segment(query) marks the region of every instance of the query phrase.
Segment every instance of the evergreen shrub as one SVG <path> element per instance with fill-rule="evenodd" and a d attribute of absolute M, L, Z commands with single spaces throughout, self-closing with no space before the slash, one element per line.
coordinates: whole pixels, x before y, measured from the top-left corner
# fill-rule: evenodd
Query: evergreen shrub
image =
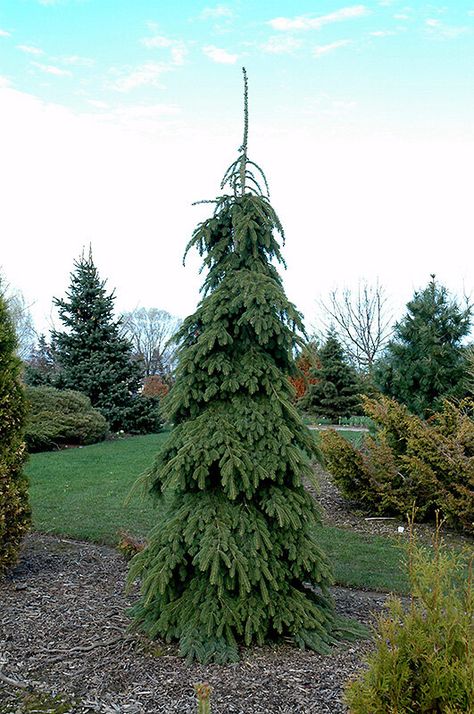
<path fill-rule="evenodd" d="M 26 387 L 26 396 L 30 407 L 26 427 L 25 438 L 30 451 L 47 451 L 67 444 L 84 445 L 95 443 L 104 439 L 108 431 L 108 425 L 106 420 L 99 410 L 93 408 L 88 397 L 80 392 L 69 390 L 61 390 L 47 386 L 30 387 Z"/>
<path fill-rule="evenodd" d="M 122 410 L 122 422 L 123 430 L 130 434 L 146 434 L 157 433 L 161 431 L 163 427 L 163 419 L 161 405 L 161 399 L 157 396 L 148 396 L 142 393 L 134 395 L 131 399 L 127 408 Z"/>
<path fill-rule="evenodd" d="M 30 520 L 30 510 L 28 500 L 28 483 L 23 471 L 23 466 L 25 459 L 25 446 L 23 438 L 26 409 L 26 403 L 20 379 L 21 364 L 15 353 L 17 345 L 14 328 L 4 299 L 0 294 L 0 578 L 16 561 L 21 541 L 29 526 Z"/>
<path fill-rule="evenodd" d="M 473 419 L 474 401 L 466 399 L 457 404 L 445 400 L 441 411 L 436 413 L 427 421 L 409 413 L 406 407 L 389 398 L 381 396 L 376 399 L 363 398 L 365 411 L 375 424 L 375 435 L 365 435 L 362 447 L 357 448 L 333 430 L 320 434 L 320 445 L 328 469 L 346 497 L 360 502 L 372 511 L 383 514 L 406 514 L 415 501 L 420 518 L 428 520 L 433 518 L 436 510 L 440 510 L 451 526 L 474 533 L 474 423 Z"/>
<path fill-rule="evenodd" d="M 410 527 L 411 533 L 407 564 L 412 596 L 408 606 L 392 596 L 388 603 L 388 613 L 379 617 L 375 633 L 375 649 L 368 659 L 368 668 L 347 686 L 346 699 L 351 714 L 457 714 L 474 712 L 474 589 L 472 579 L 472 554 L 467 566 L 466 579 L 466 556 L 446 548 L 440 537 L 438 527 L 432 548 L 418 545 Z"/>

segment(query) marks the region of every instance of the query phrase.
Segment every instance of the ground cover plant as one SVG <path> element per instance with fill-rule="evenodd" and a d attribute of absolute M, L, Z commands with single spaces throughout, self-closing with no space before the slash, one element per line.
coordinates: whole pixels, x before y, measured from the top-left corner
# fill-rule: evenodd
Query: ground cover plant
<path fill-rule="evenodd" d="M 321 434 L 320 441 L 326 464 L 343 493 L 376 513 L 385 514 L 403 514 L 408 512 L 415 501 L 419 517 L 423 520 L 433 519 L 436 510 L 440 509 L 450 525 L 472 534 L 474 527 L 474 422 L 472 418 L 474 403 L 469 399 L 456 404 L 446 400 L 441 410 L 426 421 L 408 412 L 407 408 L 394 400 L 381 396 L 375 399 L 364 398 L 364 409 L 376 425 L 376 434 L 365 436 L 361 446 L 351 445 L 333 430 Z"/>
<path fill-rule="evenodd" d="M 25 445 L 23 440 L 26 411 L 26 402 L 20 380 L 20 362 L 15 353 L 17 345 L 13 324 L 4 298 L 0 293 L 0 577 L 11 567 L 16 560 L 21 541 L 29 525 L 28 485 L 23 469 L 25 458 Z"/>
<path fill-rule="evenodd" d="M 448 550 L 442 542 L 438 523 L 432 548 L 418 544 L 412 530 L 408 550 L 407 565 L 410 582 L 411 599 L 408 608 L 398 599 L 393 597 L 388 602 L 388 612 L 379 617 L 376 632 L 375 649 L 368 659 L 368 667 L 348 686 L 347 699 L 351 714 L 403 714 L 420 713 L 459 714 L 473 711 L 474 703 L 474 589 L 472 579 L 473 556 Z M 464 577 L 467 565 L 468 577 Z"/>

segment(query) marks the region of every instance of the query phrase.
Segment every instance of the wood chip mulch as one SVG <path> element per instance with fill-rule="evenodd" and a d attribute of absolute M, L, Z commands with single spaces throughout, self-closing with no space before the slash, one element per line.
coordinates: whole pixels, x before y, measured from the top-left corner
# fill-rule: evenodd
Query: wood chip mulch
<path fill-rule="evenodd" d="M 288 644 L 243 650 L 241 661 L 235 665 L 189 665 L 177 655 L 177 647 L 151 641 L 128 631 L 127 609 L 137 597 L 137 591 L 124 595 L 127 564 L 120 553 L 109 547 L 32 533 L 26 540 L 20 562 L 8 579 L 0 583 L 0 714 L 19 714 L 23 712 L 56 712 L 82 714 L 86 712 L 144 714 L 184 714 L 197 712 L 193 685 L 207 680 L 212 687 L 212 714 L 342 714 L 348 711 L 343 702 L 344 683 L 361 668 L 364 656 L 372 646 L 370 639 L 337 648 L 328 657 L 298 650 Z M 385 533 L 385 528 L 396 530 L 395 523 L 366 522 L 362 516 L 354 516 L 324 472 L 320 472 L 322 502 L 326 522 Z M 383 608 L 385 594 L 338 588 L 332 589 L 338 612 L 368 625 Z M 61 706 L 54 709 L 51 697 L 57 696 Z M 46 698 L 39 704 L 42 691 Z"/>

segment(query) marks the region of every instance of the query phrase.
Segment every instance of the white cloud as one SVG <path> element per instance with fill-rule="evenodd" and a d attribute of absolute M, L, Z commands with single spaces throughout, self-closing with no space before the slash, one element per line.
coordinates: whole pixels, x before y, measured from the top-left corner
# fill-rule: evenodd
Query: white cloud
<path fill-rule="evenodd" d="M 335 110 L 340 110 L 345 111 L 354 109 L 357 105 L 357 102 L 353 100 L 349 101 L 345 100 L 333 100 L 332 103 L 332 108 Z"/>
<path fill-rule="evenodd" d="M 162 75 L 171 70 L 171 66 L 162 63 L 154 62 L 146 62 L 125 74 L 114 81 L 111 86 L 116 90 L 122 92 L 128 92 L 139 87 L 148 86 L 161 86 L 160 81 Z"/>
<path fill-rule="evenodd" d="M 346 46 L 352 43 L 352 41 L 347 39 L 339 40 L 329 44 L 316 46 L 313 50 L 313 56 L 319 57 L 323 55 L 333 51 L 341 47 Z"/>
<path fill-rule="evenodd" d="M 88 67 L 95 65 L 95 60 L 90 58 L 74 55 L 62 57 L 61 62 L 68 65 Z"/>
<path fill-rule="evenodd" d="M 43 55 L 44 51 L 41 49 L 37 47 L 29 45 L 20 44 L 15 47 L 23 52 L 29 54 L 37 56 Z"/>
<path fill-rule="evenodd" d="M 292 52 L 301 47 L 303 41 L 290 36 L 272 36 L 265 43 L 260 46 L 263 51 L 270 54 L 287 54 Z"/>
<path fill-rule="evenodd" d="M 379 30 L 381 31 L 377 31 L 369 32 L 370 36 L 377 37 L 383 37 L 390 36 L 395 34 L 395 32 L 388 30 Z"/>
<path fill-rule="evenodd" d="M 32 62 L 32 66 L 33 65 L 45 73 L 57 76 L 72 76 L 72 73 L 68 70 L 63 69 L 53 65 L 47 65 L 37 62 Z"/>
<path fill-rule="evenodd" d="M 398 13 L 400 14 L 394 14 L 394 19 L 401 20 L 406 20 L 410 19 L 409 15 L 402 13 Z"/>
<path fill-rule="evenodd" d="M 366 15 L 370 12 L 365 5 L 354 5 L 356 6 L 347 7 L 328 14 L 316 17 L 304 16 L 298 16 L 293 18 L 277 17 L 267 22 L 274 29 L 280 31 L 307 30 L 318 29 L 328 24 Z"/>
<path fill-rule="evenodd" d="M 4 88 L 11 87 L 12 85 L 11 81 L 6 77 L 1 75 L 0 76 L 0 88 Z"/>
<path fill-rule="evenodd" d="M 199 16 L 200 18 L 205 19 L 213 19 L 232 18 L 234 14 L 233 10 L 227 6 L 219 5 L 215 7 L 207 7 L 203 9 Z"/>
<path fill-rule="evenodd" d="M 0 28 L 0 37 L 7 37 L 11 36 L 11 33 L 8 31 Z"/>
<path fill-rule="evenodd" d="M 167 48 L 173 45 L 173 41 L 172 40 L 161 35 L 157 35 L 155 36 L 141 39 L 141 42 L 144 46 L 150 49 L 153 48 Z"/>
<path fill-rule="evenodd" d="M 120 107 L 116 108 L 113 112 L 113 116 L 117 119 L 126 123 L 134 122 L 138 122 L 144 125 L 147 123 L 160 121 L 164 117 L 177 116 L 181 110 L 176 104 L 154 104 L 152 105 L 139 105 Z"/>
<path fill-rule="evenodd" d="M 88 98 L 87 103 L 96 108 L 101 109 L 106 109 L 109 107 L 108 103 L 101 100 L 97 100 L 89 99 Z"/>
<path fill-rule="evenodd" d="M 174 65 L 180 65 L 184 64 L 184 61 L 187 54 L 187 50 L 184 45 L 179 43 L 172 47 L 171 52 L 171 58 Z"/>
<path fill-rule="evenodd" d="M 432 36 L 439 39 L 453 39 L 467 32 L 469 28 L 462 26 L 452 26 L 444 23 L 438 19 L 429 18 L 425 20 L 425 25 L 427 28 L 427 32 Z"/>
<path fill-rule="evenodd" d="M 149 105 L 141 104 L 112 106 L 106 102 L 90 99 L 86 102 L 91 106 L 100 111 L 92 115 L 96 121 L 104 122 L 111 125 L 118 126 L 145 134 L 155 133 L 164 127 L 169 119 L 175 118 L 181 113 L 181 109 L 178 105 L 174 104 L 157 103 Z"/>
<path fill-rule="evenodd" d="M 162 48 L 170 49 L 172 63 L 176 65 L 182 65 L 187 54 L 187 50 L 184 43 L 181 41 L 172 39 L 162 35 L 155 35 L 155 36 L 144 38 L 140 42 L 149 49 Z"/>
<path fill-rule="evenodd" d="M 234 64 L 238 58 L 238 54 L 232 54 L 228 52 L 224 49 L 210 45 L 203 47 L 203 51 L 206 56 L 213 61 L 217 63 L 228 64 Z"/>

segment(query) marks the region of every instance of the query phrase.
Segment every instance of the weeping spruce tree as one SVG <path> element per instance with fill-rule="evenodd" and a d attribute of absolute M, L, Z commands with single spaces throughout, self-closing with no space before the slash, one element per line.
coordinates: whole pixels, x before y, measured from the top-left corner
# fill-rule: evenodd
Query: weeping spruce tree
<path fill-rule="evenodd" d="M 247 83 L 244 69 L 245 129 L 239 157 L 227 170 L 220 188 L 228 192 L 213 201 L 215 213 L 196 228 L 186 250 L 196 246 L 208 271 L 203 288 L 204 296 L 195 313 L 185 320 L 176 338 L 179 344 L 176 382 L 168 397 L 167 411 L 175 427 L 148 476 L 151 492 L 158 498 L 159 518 L 145 550 L 134 558 L 129 579 L 141 578 L 141 598 L 132 611 L 137 626 L 151 636 L 179 641 L 181 654 L 203 662 L 237 661 L 239 644 L 261 643 L 284 636 L 291 637 L 298 646 L 324 651 L 341 635 L 344 624 L 335 617 L 327 589 L 331 581 L 331 567 L 319 546 L 314 528 L 319 519 L 317 507 L 302 485 L 303 477 L 310 475 L 309 459 L 315 450 L 313 439 L 292 405 L 292 389 L 286 377 L 293 371 L 293 349 L 302 326 L 300 315 L 286 297 L 272 259 L 283 263 L 275 232 L 283 236 L 282 226 L 260 184 L 269 192 L 262 170 L 247 157 Z"/>

